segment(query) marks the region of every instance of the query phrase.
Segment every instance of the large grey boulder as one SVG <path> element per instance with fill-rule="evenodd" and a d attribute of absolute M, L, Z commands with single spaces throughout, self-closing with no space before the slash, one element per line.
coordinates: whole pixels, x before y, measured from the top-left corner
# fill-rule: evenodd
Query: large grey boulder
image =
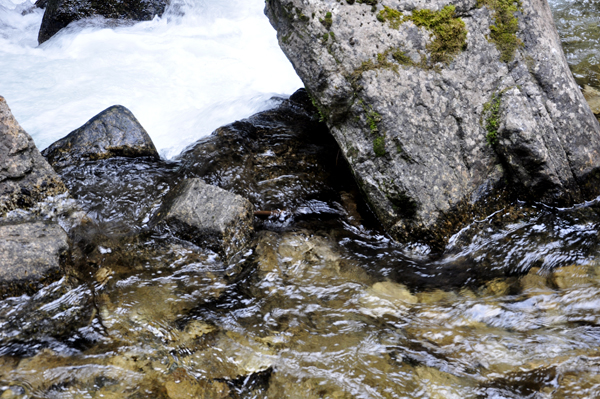
<path fill-rule="evenodd" d="M 65 185 L 60 178 L 42 156 L 31 138 L 20 126 L 12 114 L 4 98 L 0 97 L 0 216 L 4 213 L 15 209 L 28 207 L 48 197 L 67 192 Z"/>
<path fill-rule="evenodd" d="M 515 3 L 493 0 L 370 0 L 356 1 L 312 0 L 266 0 L 266 13 L 277 32 L 280 45 L 306 86 L 339 144 L 372 208 L 391 234 L 398 239 L 422 239 L 441 243 L 476 216 L 488 214 L 515 198 L 567 205 L 597 196 L 600 192 L 600 127 L 572 77 L 565 60 L 546 0 L 524 0 Z"/>
<path fill-rule="evenodd" d="M 35 222 L 21 224 L 0 226 L 0 295 L 25 291 L 27 292 L 38 287 L 39 283 L 56 279 L 61 276 L 61 257 L 65 256 L 69 248 L 68 237 L 64 230 L 56 223 Z"/>
<path fill-rule="evenodd" d="M 248 241 L 253 230 L 253 206 L 247 199 L 217 187 L 204 183 L 201 179 L 195 178 L 183 181 L 177 191 L 176 198 L 168 204 L 161 215 L 177 234 L 201 246 L 211 248 L 228 258 L 244 247 Z"/>
<path fill-rule="evenodd" d="M 76 164 L 81 161 L 111 158 L 116 156 L 135 157 L 147 156 L 158 158 L 158 153 L 149 135 L 129 110 L 122 106 L 116 105 L 108 108 L 95 116 L 81 127 L 70 133 L 65 137 L 52 144 L 41 152 L 53 167 L 62 167 Z"/>
<path fill-rule="evenodd" d="M 104 0 L 100 1 L 88 0 L 48 0 L 46 1 L 37 1 L 36 6 L 46 8 L 38 36 L 38 42 L 41 44 L 49 39 L 60 30 L 73 21 L 93 16 L 101 16 L 107 18 L 138 21 L 151 20 L 157 15 L 162 15 L 169 0 Z"/>

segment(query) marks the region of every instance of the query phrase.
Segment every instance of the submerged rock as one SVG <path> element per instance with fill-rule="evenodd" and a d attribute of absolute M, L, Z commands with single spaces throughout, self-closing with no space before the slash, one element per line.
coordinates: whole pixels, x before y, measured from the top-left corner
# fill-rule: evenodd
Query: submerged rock
<path fill-rule="evenodd" d="M 267 0 L 266 13 L 278 33 L 279 43 L 301 77 L 340 146 L 372 208 L 388 230 L 397 239 L 423 239 L 441 244 L 477 214 L 487 214 L 501 207 L 513 196 L 555 204 L 570 204 L 600 195 L 600 127 L 585 101 L 567 66 L 547 3 L 542 0 L 528 0 L 512 3 L 492 1 L 437 1 L 426 3 L 409 0 L 394 0 L 346 2 L 286 0 Z"/>
<path fill-rule="evenodd" d="M 172 203 L 167 205 L 168 209 L 164 213 L 164 217 L 168 224 L 180 235 L 200 245 L 212 248 L 224 255 L 229 257 L 243 248 L 248 241 L 253 229 L 253 206 L 248 200 L 217 187 L 206 184 L 200 179 L 190 179 L 184 181 L 178 191 L 177 196 Z"/>
<path fill-rule="evenodd" d="M 12 114 L 4 98 L 0 97 L 0 215 L 13 209 L 29 207 L 48 197 L 63 193 L 67 191 L 65 186 L 59 177 L 42 156 L 36 147 L 32 139 L 20 126 Z"/>
<path fill-rule="evenodd" d="M 66 254 L 69 248 L 68 238 L 66 233 L 58 224 L 37 222 L 12 225 L 0 226 L 0 294 L 17 292 L 21 290 L 30 291 L 42 282 L 51 281 L 61 276 L 61 260 Z"/>
<path fill-rule="evenodd" d="M 151 20 L 156 16 L 162 15 L 169 0 L 105 0 L 101 1 L 79 0 L 47 0 L 45 4 L 41 2 L 40 6 L 45 5 L 46 9 L 44 15 L 38 36 L 38 42 L 41 44 L 49 39 L 60 30 L 68 25 L 70 22 L 89 17 L 96 16 L 101 16 L 107 18 L 138 21 Z"/>
<path fill-rule="evenodd" d="M 129 110 L 123 106 L 117 105 L 108 108 L 94 117 L 81 127 L 70 133 L 65 137 L 57 141 L 41 152 L 54 167 L 62 167 L 76 164 L 83 160 L 93 160 L 110 158 L 115 156 L 136 157 L 148 156 L 158 158 L 158 153 L 149 135 Z"/>

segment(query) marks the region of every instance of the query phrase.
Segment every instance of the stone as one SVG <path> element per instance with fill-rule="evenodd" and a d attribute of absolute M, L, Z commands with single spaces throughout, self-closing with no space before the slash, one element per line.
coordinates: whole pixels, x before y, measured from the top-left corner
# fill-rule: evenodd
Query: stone
<path fill-rule="evenodd" d="M 100 16 L 113 19 L 138 21 L 151 20 L 156 16 L 162 15 L 169 0 L 105 0 L 101 1 L 81 0 L 49 0 L 40 4 L 40 8 L 43 4 L 46 8 L 38 36 L 38 42 L 41 44 L 49 39 L 59 31 L 70 23 L 77 20 L 94 16 Z"/>
<path fill-rule="evenodd" d="M 64 193 L 68 191 L 60 178 L 42 156 L 35 145 L 32 139 L 20 126 L 12 114 L 4 98 L 0 97 L 0 214 L 16 209 L 30 207 L 48 197 Z"/>
<path fill-rule="evenodd" d="M 228 258 L 243 248 L 248 241 L 253 230 L 253 206 L 247 199 L 217 187 L 204 183 L 201 179 L 196 178 L 183 181 L 178 188 L 178 192 L 175 199 L 167 205 L 167 210 L 162 212 L 164 218 L 169 226 L 175 230 L 177 234 L 199 245 L 213 249 Z"/>
<path fill-rule="evenodd" d="M 116 105 L 108 108 L 92 118 L 82 126 L 60 139 L 41 152 L 50 164 L 56 168 L 74 165 L 82 161 L 104 159 L 120 156 L 125 157 L 148 157 L 159 158 L 158 153 L 149 135 L 129 110 L 122 106 Z"/>
<path fill-rule="evenodd" d="M 327 0 L 267 0 L 265 11 L 277 33 L 280 46 L 290 60 L 338 143 L 371 207 L 392 236 L 399 240 L 422 240 L 443 246 L 449 237 L 477 217 L 486 216 L 517 198 L 559 205 L 568 205 L 596 197 L 600 192 L 600 127 L 569 71 L 547 2 L 543 0 L 526 0 L 507 6 L 506 2 L 466 0 L 441 1 L 391 0 L 350 2 Z M 503 19 L 508 22 L 498 28 L 495 21 Z"/>
<path fill-rule="evenodd" d="M 0 226 L 0 286 L 9 289 L 21 286 L 35 287 L 40 282 L 54 279 L 61 274 L 61 257 L 65 255 L 69 248 L 68 238 L 66 233 L 58 224 L 37 222 L 14 225 Z"/>

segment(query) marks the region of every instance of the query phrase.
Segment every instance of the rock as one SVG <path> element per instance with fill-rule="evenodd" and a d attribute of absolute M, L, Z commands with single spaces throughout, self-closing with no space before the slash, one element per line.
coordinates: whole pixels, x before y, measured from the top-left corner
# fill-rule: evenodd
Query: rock
<path fill-rule="evenodd" d="M 336 204 L 345 202 L 340 198 L 340 192 L 347 192 L 347 198 L 360 197 L 358 189 L 343 158 L 339 153 L 339 148 L 323 123 L 318 122 L 318 115 L 305 91 L 300 89 L 277 108 L 254 115 L 249 118 L 217 129 L 212 135 L 197 142 L 179 156 L 182 173 L 188 177 L 199 177 L 209 184 L 215 185 L 249 199 L 258 211 L 285 211 L 278 214 L 280 220 L 288 221 L 292 219 L 318 217 L 322 226 L 324 218 L 339 217 L 343 212 L 351 213 L 353 209 L 343 210 Z"/>
<path fill-rule="evenodd" d="M 0 97 L 0 215 L 13 209 L 29 207 L 50 196 L 58 195 L 67 191 L 62 181 L 38 151 L 32 139 L 20 126 L 12 114 L 4 98 Z"/>
<path fill-rule="evenodd" d="M 393 0 L 350 2 L 286 0 L 267 0 L 266 13 L 278 33 L 279 44 L 294 66 L 338 142 L 373 210 L 391 234 L 399 240 L 419 239 L 442 244 L 455 232 L 478 215 L 486 215 L 500 208 L 514 197 L 554 204 L 571 204 L 600 195 L 600 126 L 590 110 L 569 71 L 547 3 L 542 0 L 524 0 L 519 7 L 507 8 L 506 3 L 483 0 L 418 2 L 411 0 Z M 509 21 L 498 28 L 497 20 Z"/>
<path fill-rule="evenodd" d="M 166 221 L 179 235 L 194 242 L 199 245 L 214 249 L 226 257 L 229 257 L 244 247 L 248 241 L 253 230 L 253 206 L 248 200 L 217 187 L 206 184 L 200 179 L 195 178 L 186 180 L 182 182 L 175 199 L 167 206 L 167 210 L 162 212 Z"/>
<path fill-rule="evenodd" d="M 93 160 L 104 159 L 118 156 L 131 157 L 141 157 L 146 156 L 158 158 L 158 153 L 150 137 L 131 112 L 125 107 L 117 105 L 108 108 L 94 117 L 81 127 L 51 145 L 42 152 L 50 164 L 59 168 L 69 165 L 74 165 L 83 160 Z"/>
<path fill-rule="evenodd" d="M 68 237 L 64 230 L 57 224 L 37 222 L 12 225 L 0 226 L 0 287 L 4 287 L 4 290 L 14 292 L 16 288 L 25 286 L 31 288 L 35 287 L 41 282 L 54 279 L 61 274 L 61 257 L 65 255 L 69 248 Z"/>
<path fill-rule="evenodd" d="M 60 30 L 73 21 L 94 16 L 100 16 L 113 19 L 138 21 L 151 20 L 156 16 L 162 15 L 169 0 L 106 0 L 102 1 L 80 0 L 47 0 L 45 6 L 46 8 L 38 36 L 38 42 L 41 44 L 49 39 Z"/>
<path fill-rule="evenodd" d="M 38 0 L 34 3 L 35 7 L 44 9 L 47 6 L 48 0 Z"/>

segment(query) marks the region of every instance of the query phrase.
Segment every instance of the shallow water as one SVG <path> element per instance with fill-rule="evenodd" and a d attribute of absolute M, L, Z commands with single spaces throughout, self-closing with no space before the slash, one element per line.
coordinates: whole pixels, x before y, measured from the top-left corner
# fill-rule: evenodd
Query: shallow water
<path fill-rule="evenodd" d="M 0 398 L 600 398 L 600 204 L 592 202 L 564 210 L 517 203 L 455 234 L 444 253 L 433 253 L 423 244 L 397 245 L 386 237 L 358 198 L 329 142 L 297 140 L 308 144 L 298 149 L 292 134 L 272 116 L 256 122 L 255 136 L 273 128 L 273 138 L 258 143 L 256 167 L 266 172 L 258 176 L 245 160 L 227 170 L 191 170 L 214 183 L 235 191 L 241 182 L 252 180 L 253 191 L 244 193 L 263 209 L 283 209 L 282 213 L 256 223 L 258 232 L 248 250 L 229 261 L 178 238 L 152 221 L 163 201 L 182 176 L 179 162 L 116 159 L 94 162 L 61 172 L 93 222 L 74 233 L 76 273 L 32 295 L 0 300 Z M 187 22 L 162 20 L 125 27 L 88 26 L 66 34 L 42 48 L 33 48 L 31 31 L 41 16 L 36 12 L 18 18 L 10 11 L 11 34 L 0 34 L 0 64 L 19 59 L 33 63 L 18 76 L 31 76 L 27 90 L 2 77 L 0 89 L 19 118 L 40 144 L 62 136 L 59 126 L 76 128 L 112 98 L 102 86 L 64 87 L 58 91 L 35 72 L 46 60 L 57 71 L 70 64 L 76 72 L 96 56 L 85 48 L 113 37 L 103 51 L 116 57 L 148 44 L 155 34 L 165 47 L 173 34 L 185 43 L 172 51 L 186 53 L 184 47 L 211 37 L 233 45 L 241 40 L 228 23 L 227 7 L 197 1 L 209 14 L 188 13 L 187 17 L 212 22 L 201 35 Z M 117 94 L 126 100 L 134 92 L 131 108 L 161 146 L 160 126 L 171 126 L 171 120 L 144 119 L 144 113 L 160 118 L 192 116 L 172 125 L 182 142 L 161 147 L 167 156 L 213 128 L 264 107 L 269 90 L 291 93 L 297 82 L 289 75 L 272 90 L 258 76 L 256 86 L 235 87 L 250 76 L 238 69 L 232 97 L 215 89 L 198 94 L 192 84 L 197 72 L 175 73 L 182 78 L 158 103 L 149 97 L 164 90 L 162 72 L 143 71 L 143 85 Z M 587 41 L 594 2 L 552 2 L 564 40 L 567 56 L 580 83 L 594 83 L 593 38 Z M 225 98 L 213 108 L 183 107 L 197 96 Z M 135 59 L 124 62 L 133 68 L 117 79 L 123 83 L 156 55 L 148 54 L 136 66 Z M 302 156 L 295 165 L 279 165 L 275 156 L 291 149 Z M 250 24 L 259 13 L 250 1 L 235 3 Z M 322 171 L 310 170 L 302 161 L 316 159 Z M 5 11 L 0 8 L 1 32 L 8 32 Z M 207 74 L 199 87 L 208 87 L 216 75 Z M 208 159 L 229 156 L 216 148 Z M 89 107 L 90 114 L 77 121 L 72 118 Z M 313 183 L 303 179 L 308 172 L 321 179 Z M 238 124 L 225 130 L 233 133 L 247 128 Z M 8 0 L 0 0 L 0 7 L 11 8 Z M 234 68 L 245 60 L 233 57 Z M 256 93 L 266 96 L 248 101 Z M 123 42 L 121 50 L 109 48 Z M 239 140 L 239 148 L 251 147 Z"/>

